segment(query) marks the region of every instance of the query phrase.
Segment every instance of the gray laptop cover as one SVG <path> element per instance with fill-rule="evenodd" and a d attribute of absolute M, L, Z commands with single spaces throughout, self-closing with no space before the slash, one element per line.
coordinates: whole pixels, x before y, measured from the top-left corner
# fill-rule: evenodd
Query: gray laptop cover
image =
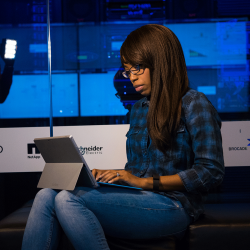
<path fill-rule="evenodd" d="M 92 174 L 87 164 L 79 150 L 71 134 L 66 136 L 62 136 L 42 138 L 35 138 L 34 141 L 36 145 L 43 157 L 46 163 L 42 174 L 37 187 L 40 188 L 50 188 L 55 189 L 74 190 L 78 180 L 82 186 L 87 186 L 95 188 L 99 186 Z"/>

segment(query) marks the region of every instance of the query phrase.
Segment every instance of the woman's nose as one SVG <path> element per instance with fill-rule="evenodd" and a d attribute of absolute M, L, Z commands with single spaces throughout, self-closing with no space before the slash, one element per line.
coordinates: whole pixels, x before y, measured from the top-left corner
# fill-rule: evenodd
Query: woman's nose
<path fill-rule="evenodd" d="M 133 83 L 138 77 L 138 76 L 131 73 L 130 72 L 130 77 L 129 77 L 131 82 Z"/>

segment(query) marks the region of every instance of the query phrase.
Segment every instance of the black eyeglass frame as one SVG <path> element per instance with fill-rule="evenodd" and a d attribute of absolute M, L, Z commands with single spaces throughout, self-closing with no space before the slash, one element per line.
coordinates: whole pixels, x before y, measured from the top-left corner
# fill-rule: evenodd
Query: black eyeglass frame
<path fill-rule="evenodd" d="M 123 71 L 122 73 L 123 77 L 128 78 L 130 77 L 130 73 L 132 73 L 134 75 L 142 75 L 144 73 L 145 69 L 145 68 L 142 64 L 138 64 L 134 66 L 133 66 L 127 71 Z M 143 70 L 141 71 L 143 72 L 139 73 L 141 69 Z M 135 68 L 135 70 L 132 70 L 132 68 Z"/>

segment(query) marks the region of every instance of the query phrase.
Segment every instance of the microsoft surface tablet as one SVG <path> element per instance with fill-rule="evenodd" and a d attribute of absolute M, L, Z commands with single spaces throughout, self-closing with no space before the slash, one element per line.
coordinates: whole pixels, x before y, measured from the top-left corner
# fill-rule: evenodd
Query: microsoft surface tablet
<path fill-rule="evenodd" d="M 88 165 L 74 140 L 72 135 L 68 135 L 64 136 L 60 136 L 41 138 L 35 138 L 34 141 L 37 147 L 46 163 L 40 179 L 38 185 L 39 188 L 47 188 L 69 190 L 74 190 L 76 185 L 81 186 L 87 186 L 95 188 L 99 187 L 99 185 L 109 185 L 109 186 L 141 190 L 143 190 L 140 188 L 108 183 L 98 183 L 93 176 Z"/>

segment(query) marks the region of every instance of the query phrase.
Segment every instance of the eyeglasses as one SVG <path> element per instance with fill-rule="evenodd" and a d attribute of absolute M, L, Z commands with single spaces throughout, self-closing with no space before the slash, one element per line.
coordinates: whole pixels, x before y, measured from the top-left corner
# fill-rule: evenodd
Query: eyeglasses
<path fill-rule="evenodd" d="M 129 78 L 131 73 L 134 75 L 141 75 L 143 74 L 145 69 L 143 65 L 139 64 L 134 66 L 133 66 L 127 71 L 122 72 L 122 74 L 125 78 Z"/>

